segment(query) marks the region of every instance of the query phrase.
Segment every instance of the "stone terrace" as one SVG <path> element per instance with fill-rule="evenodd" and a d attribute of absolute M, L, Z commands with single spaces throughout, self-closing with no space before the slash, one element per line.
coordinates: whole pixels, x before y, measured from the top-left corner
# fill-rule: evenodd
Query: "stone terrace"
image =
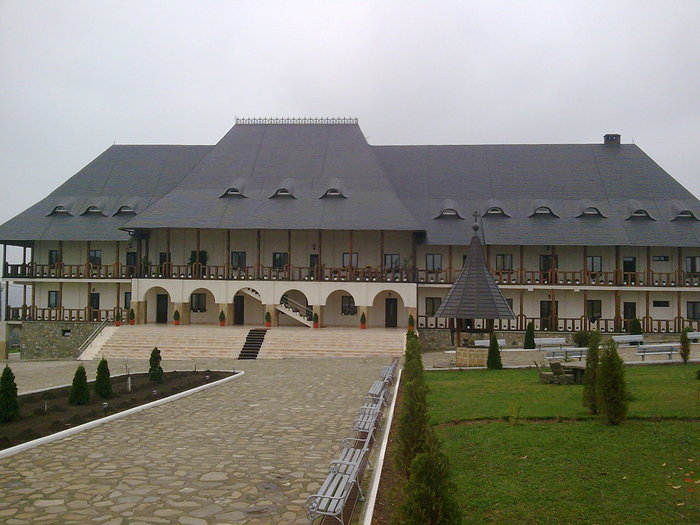
<path fill-rule="evenodd" d="M 0 460 L 0 521 L 10 525 L 35 523 L 114 524 L 176 523 L 202 525 L 209 523 L 306 523 L 304 500 L 319 486 L 342 438 L 350 435 L 350 424 L 371 382 L 388 359 L 382 357 L 364 358 L 304 359 L 261 361 L 214 361 L 197 363 L 199 368 L 245 369 L 246 375 L 225 384 Z M 40 383 L 60 384 L 69 383 L 77 363 L 73 362 L 13 363 L 21 390 L 36 389 Z M 165 368 L 192 368 L 193 363 L 164 363 Z M 132 369 L 145 368 L 146 362 L 131 363 Z M 118 362 L 110 363 L 113 373 L 121 372 Z"/>

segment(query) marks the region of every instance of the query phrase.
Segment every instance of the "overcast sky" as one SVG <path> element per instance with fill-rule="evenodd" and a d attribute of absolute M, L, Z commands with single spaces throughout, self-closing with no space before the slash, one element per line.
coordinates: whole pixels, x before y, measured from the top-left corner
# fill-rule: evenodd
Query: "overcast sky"
<path fill-rule="evenodd" d="M 489 143 L 599 143 L 606 132 L 622 133 L 623 142 L 635 142 L 681 183 L 700 196 L 700 1 L 504 2 L 321 1 L 126 1 L 0 0 L 0 224 L 39 200 L 114 143 L 214 144 L 233 124 L 235 116 L 357 116 L 370 144 Z"/>

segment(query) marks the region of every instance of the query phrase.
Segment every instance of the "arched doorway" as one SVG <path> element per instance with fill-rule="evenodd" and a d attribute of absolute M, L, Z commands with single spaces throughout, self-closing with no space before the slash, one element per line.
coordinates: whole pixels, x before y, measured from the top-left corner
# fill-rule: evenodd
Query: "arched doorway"
<path fill-rule="evenodd" d="M 218 324 L 219 310 L 213 294 L 211 291 L 205 288 L 198 288 L 191 293 L 189 298 L 190 324 Z"/>
<path fill-rule="evenodd" d="M 401 296 L 397 293 L 393 291 L 382 291 L 376 295 L 373 301 L 368 321 L 370 327 L 402 328 L 407 327 L 407 318 L 408 314 Z"/>
<path fill-rule="evenodd" d="M 309 320 L 312 318 L 312 310 L 309 306 L 308 299 L 304 293 L 296 289 L 286 291 L 282 294 L 278 302 L 282 306 L 281 313 L 287 313 L 287 315 L 279 316 L 278 323 L 281 326 L 300 326 L 300 321 L 292 313 L 296 313 Z"/>
<path fill-rule="evenodd" d="M 360 323 L 360 318 L 359 309 L 357 308 L 354 296 L 345 290 L 336 290 L 327 296 L 324 310 L 323 321 L 325 326 L 347 326 L 358 327 Z"/>
<path fill-rule="evenodd" d="M 264 309 L 259 292 L 252 288 L 244 288 L 233 294 L 232 325 L 243 325 L 247 324 L 254 325 L 259 325 L 262 321 L 264 317 Z"/>
<path fill-rule="evenodd" d="M 146 309 L 145 316 L 145 322 L 150 323 L 167 324 L 172 318 L 174 312 L 172 300 L 168 291 L 161 287 L 153 287 L 148 290 L 144 296 Z"/>

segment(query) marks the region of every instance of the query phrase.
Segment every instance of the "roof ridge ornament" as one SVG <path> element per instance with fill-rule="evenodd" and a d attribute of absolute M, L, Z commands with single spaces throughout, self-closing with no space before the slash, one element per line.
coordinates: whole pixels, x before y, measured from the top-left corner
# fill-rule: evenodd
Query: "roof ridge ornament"
<path fill-rule="evenodd" d="M 235 117 L 235 125 L 358 125 L 358 118 L 353 117 L 319 118 L 281 118 L 277 117 L 273 118 L 253 118 Z"/>
<path fill-rule="evenodd" d="M 478 220 L 479 215 L 477 211 L 476 210 L 473 214 L 474 220 L 474 224 L 473 222 L 472 228 L 475 233 L 478 232 L 479 229 Z"/>

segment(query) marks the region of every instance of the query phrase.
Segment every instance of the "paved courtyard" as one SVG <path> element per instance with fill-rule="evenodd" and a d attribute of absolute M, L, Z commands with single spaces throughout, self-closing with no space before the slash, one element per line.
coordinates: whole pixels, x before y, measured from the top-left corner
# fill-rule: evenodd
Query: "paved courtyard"
<path fill-rule="evenodd" d="M 0 522 L 9 524 L 58 523 L 142 524 L 162 523 L 203 524 L 247 523 L 251 524 L 306 523 L 305 500 L 319 485 L 342 438 L 350 435 L 350 424 L 369 386 L 387 360 L 383 358 L 338 358 L 255 361 L 200 361 L 196 367 L 245 369 L 246 375 L 225 384 L 0 460 Z M 14 363 L 20 391 L 32 390 L 48 384 L 69 384 L 77 362 Z M 192 363 L 164 363 L 164 368 L 192 369 Z M 131 370 L 146 369 L 146 363 L 130 362 Z M 119 371 L 119 362 L 109 363 L 114 374 Z"/>

